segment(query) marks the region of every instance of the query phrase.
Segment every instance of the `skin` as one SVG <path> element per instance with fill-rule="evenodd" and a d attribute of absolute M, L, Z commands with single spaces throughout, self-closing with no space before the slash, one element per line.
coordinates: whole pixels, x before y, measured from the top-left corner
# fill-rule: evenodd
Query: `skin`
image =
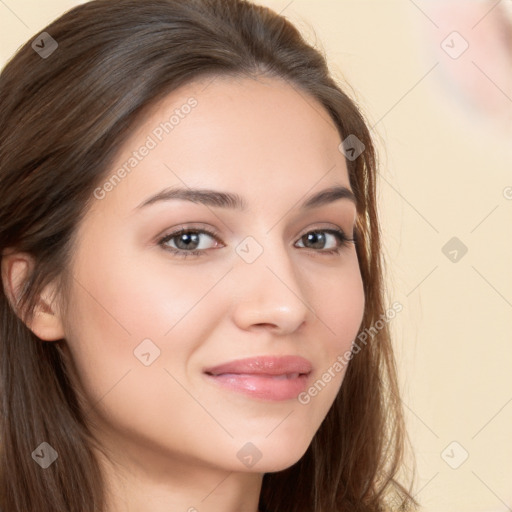
<path fill-rule="evenodd" d="M 263 474 L 288 468 L 302 457 L 329 410 L 342 384 L 344 371 L 339 372 L 306 406 L 294 399 L 274 402 L 256 399 L 215 386 L 205 380 L 201 369 L 232 360 L 261 355 L 301 355 L 313 363 L 312 384 L 351 346 L 363 319 L 364 291 L 354 243 L 342 246 L 339 254 L 322 254 L 340 243 L 330 234 L 316 246 L 302 236 L 314 230 L 340 228 L 351 238 L 356 220 L 356 205 L 344 198 L 315 209 L 300 211 L 296 205 L 314 193 L 336 184 L 350 187 L 344 155 L 338 149 L 341 139 L 326 111 L 314 99 L 276 78 L 215 78 L 184 85 L 155 106 L 122 147 L 109 174 L 114 173 L 147 138 L 154 128 L 192 95 L 199 103 L 104 199 L 95 199 L 79 228 L 70 269 L 73 276 L 68 297 L 49 286 L 41 296 L 41 306 L 29 327 L 44 341 L 65 340 L 88 404 L 88 421 L 119 467 L 113 468 L 98 451 L 109 492 L 108 512 L 146 511 L 257 512 Z M 183 200 L 161 201 L 137 211 L 138 204 L 168 186 L 183 185 L 238 193 L 249 205 L 245 212 L 197 204 Z M 183 226 L 199 224 L 218 232 L 219 240 L 200 234 L 205 255 L 179 258 L 157 243 L 159 238 Z M 23 254 L 13 254 L 3 259 L 4 274 L 13 293 L 31 261 Z M 134 356 L 134 350 L 147 337 L 160 349 L 160 357 L 147 367 Z M 236 246 L 251 235 L 264 250 L 250 265 L 235 252 Z M 257 447 L 263 457 L 251 468 L 242 464 L 236 454 L 248 441 Z M 177 236 L 167 246 L 183 248 Z"/>

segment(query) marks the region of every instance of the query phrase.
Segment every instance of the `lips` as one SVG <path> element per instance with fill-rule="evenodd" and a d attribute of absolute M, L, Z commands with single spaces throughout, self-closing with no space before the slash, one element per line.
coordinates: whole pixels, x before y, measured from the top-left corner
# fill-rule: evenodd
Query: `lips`
<path fill-rule="evenodd" d="M 236 360 L 212 367 L 203 369 L 205 377 L 208 381 L 230 393 L 241 393 L 253 399 L 269 402 L 297 399 L 298 395 L 307 387 L 312 371 L 312 364 L 301 356 L 265 356 Z"/>
<path fill-rule="evenodd" d="M 296 378 L 300 376 L 309 374 L 312 370 L 312 363 L 305 358 L 298 356 L 287 355 L 289 356 L 263 356 L 236 360 L 224 363 L 213 367 L 206 368 L 202 371 L 210 376 L 231 375 L 259 375 L 274 376 L 275 378 L 284 379 Z"/>

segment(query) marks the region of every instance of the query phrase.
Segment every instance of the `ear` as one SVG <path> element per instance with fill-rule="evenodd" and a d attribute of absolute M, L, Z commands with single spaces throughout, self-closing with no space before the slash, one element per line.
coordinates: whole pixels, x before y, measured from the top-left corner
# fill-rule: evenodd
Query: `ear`
<path fill-rule="evenodd" d="M 34 267 L 34 262 L 33 258 L 30 254 L 21 252 L 15 252 L 3 255 L 1 263 L 1 276 L 5 292 L 10 303 L 13 309 L 16 313 L 33 333 L 41 339 L 47 341 L 54 341 L 64 338 L 64 331 L 62 322 L 56 299 L 56 290 L 53 284 L 48 284 L 39 295 L 33 314 L 28 319 L 24 319 L 21 311 L 18 305 L 25 282 L 30 275 Z"/>

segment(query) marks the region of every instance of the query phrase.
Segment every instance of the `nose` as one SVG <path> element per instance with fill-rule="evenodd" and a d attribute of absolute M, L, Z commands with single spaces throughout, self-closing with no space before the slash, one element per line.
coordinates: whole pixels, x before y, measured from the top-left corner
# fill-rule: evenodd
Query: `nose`
<path fill-rule="evenodd" d="M 235 282 L 235 288 L 233 314 L 233 320 L 238 327 L 245 330 L 264 329 L 269 329 L 276 334 L 292 333 L 315 316 L 313 309 L 306 301 L 305 290 L 307 286 L 306 280 L 302 280 L 285 248 L 275 242 L 272 249 L 266 247 L 256 261 L 249 263 L 240 258 L 236 263 L 232 278 Z"/>

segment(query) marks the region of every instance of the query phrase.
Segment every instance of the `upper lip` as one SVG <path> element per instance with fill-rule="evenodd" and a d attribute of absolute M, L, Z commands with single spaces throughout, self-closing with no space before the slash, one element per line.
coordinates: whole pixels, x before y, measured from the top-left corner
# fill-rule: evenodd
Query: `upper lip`
<path fill-rule="evenodd" d="M 312 363 L 303 357 L 293 355 L 281 356 L 271 356 L 269 355 L 235 360 L 212 367 L 206 368 L 202 372 L 214 375 L 219 375 L 228 373 L 233 374 L 266 374 L 270 375 L 301 374 L 309 374 L 312 370 Z"/>

